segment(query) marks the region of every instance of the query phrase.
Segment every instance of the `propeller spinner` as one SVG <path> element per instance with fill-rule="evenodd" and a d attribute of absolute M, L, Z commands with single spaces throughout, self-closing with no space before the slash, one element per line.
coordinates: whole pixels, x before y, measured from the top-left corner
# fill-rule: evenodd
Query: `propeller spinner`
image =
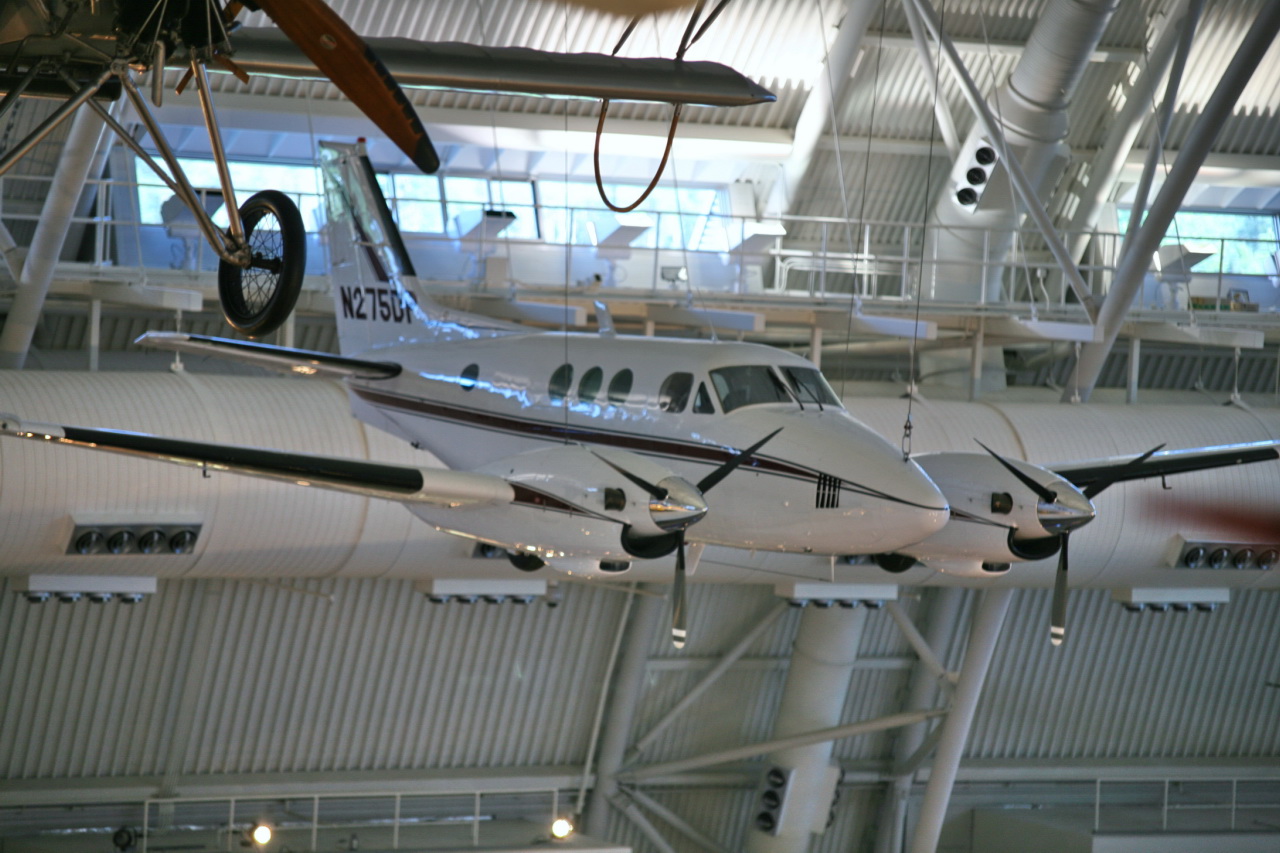
<path fill-rule="evenodd" d="M 672 641 L 676 648 L 683 648 L 687 637 L 685 586 L 687 572 L 685 531 L 690 526 L 703 518 L 709 510 L 704 495 L 725 479 L 729 474 L 754 457 L 755 453 L 780 432 L 779 428 L 729 459 L 700 480 L 696 486 L 677 476 L 668 477 L 657 483 L 652 483 L 597 454 L 600 459 L 620 474 L 650 494 L 649 506 L 651 518 L 657 526 L 672 535 L 676 564 L 673 582 Z M 664 547 L 663 554 L 671 552 Z"/>
<path fill-rule="evenodd" d="M 1051 610 L 1050 640 L 1053 645 L 1060 645 L 1065 638 L 1067 576 L 1069 564 L 1068 543 L 1070 533 L 1086 524 L 1096 516 L 1096 509 L 1086 494 L 1065 481 L 1056 482 L 1053 489 L 1038 481 L 978 440 L 979 445 L 1008 471 L 1038 497 L 1037 518 L 1042 528 L 1059 540 L 1058 561 Z"/>

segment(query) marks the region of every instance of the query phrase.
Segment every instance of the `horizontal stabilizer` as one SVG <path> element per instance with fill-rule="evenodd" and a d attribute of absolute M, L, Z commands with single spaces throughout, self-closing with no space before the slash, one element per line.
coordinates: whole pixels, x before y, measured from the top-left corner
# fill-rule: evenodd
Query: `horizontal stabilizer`
<path fill-rule="evenodd" d="M 1280 442 L 1265 441 L 1228 445 L 1155 452 L 1142 461 L 1136 461 L 1133 456 L 1046 466 L 1060 476 L 1087 493 L 1096 485 L 1159 477 L 1187 472 L 1280 459 Z"/>
<path fill-rule="evenodd" d="M 401 374 L 401 366 L 395 363 L 363 360 L 326 353 L 282 347 L 267 344 L 171 332 L 146 332 L 134 342 L 141 346 L 159 348 L 197 355 L 214 356 L 288 373 L 329 378 L 389 379 Z"/>
<path fill-rule="evenodd" d="M 0 417 L 0 434 L 145 458 L 211 471 L 220 471 L 407 503 L 423 503 L 452 507 L 511 503 L 515 490 L 501 477 L 486 474 L 410 467 L 355 460 L 166 438 L 140 433 L 22 421 L 8 414 Z"/>

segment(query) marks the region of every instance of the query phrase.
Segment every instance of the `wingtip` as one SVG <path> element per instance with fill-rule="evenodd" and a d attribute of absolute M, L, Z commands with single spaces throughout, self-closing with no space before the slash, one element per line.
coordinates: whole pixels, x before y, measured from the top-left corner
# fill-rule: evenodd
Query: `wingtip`
<path fill-rule="evenodd" d="M 1050 641 L 1053 646 L 1057 647 L 1063 644 L 1065 637 L 1065 631 L 1064 627 L 1056 626 L 1051 626 L 1051 632 Z"/>
<path fill-rule="evenodd" d="M 685 631 L 681 629 L 673 629 L 672 634 L 672 640 L 673 646 L 677 649 L 683 649 L 686 643 L 686 639 L 687 635 Z"/>

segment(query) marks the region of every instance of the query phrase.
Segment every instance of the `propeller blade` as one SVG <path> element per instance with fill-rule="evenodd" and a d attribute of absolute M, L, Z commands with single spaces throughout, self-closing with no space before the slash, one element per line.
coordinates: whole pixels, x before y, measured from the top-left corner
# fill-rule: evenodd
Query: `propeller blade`
<path fill-rule="evenodd" d="M 676 552 L 676 566 L 673 586 L 672 641 L 675 648 L 682 649 L 686 643 L 687 633 L 685 599 L 685 587 L 686 573 L 684 536 L 682 532 L 679 536 Z"/>
<path fill-rule="evenodd" d="M 438 156 L 415 110 L 394 78 L 374 52 L 323 0 L 255 0 L 257 4 L 317 67 L 399 147 L 419 169 L 428 174 L 436 172 L 440 165 Z"/>
<path fill-rule="evenodd" d="M 669 491 L 664 487 L 654 484 L 623 468 L 597 453 L 593 451 L 594 455 L 611 468 L 644 490 L 652 497 L 657 500 L 663 500 L 669 496 Z"/>
<path fill-rule="evenodd" d="M 1013 465 L 1007 460 L 992 450 L 980 441 L 975 438 L 976 443 L 1001 464 L 1007 470 L 1042 500 L 1048 502 L 1053 502 L 1057 500 L 1056 493 L 1036 481 Z"/>
<path fill-rule="evenodd" d="M 1126 473 L 1131 471 L 1139 466 L 1157 452 L 1164 448 L 1166 444 L 1162 443 L 1132 460 L 1122 466 L 1117 467 L 1109 477 L 1105 477 L 1091 484 L 1083 490 L 1083 494 L 1090 499 L 1112 485 Z"/>
<path fill-rule="evenodd" d="M 1065 638 L 1065 628 L 1067 605 L 1068 542 L 1070 537 L 1064 533 L 1061 537 L 1061 545 L 1051 608 L 1050 642 L 1055 646 L 1061 645 Z"/>
<path fill-rule="evenodd" d="M 782 428 L 779 428 L 730 459 L 701 480 L 697 485 L 699 491 L 705 493 L 715 486 L 742 464 L 750 460 L 757 451 L 780 432 Z"/>

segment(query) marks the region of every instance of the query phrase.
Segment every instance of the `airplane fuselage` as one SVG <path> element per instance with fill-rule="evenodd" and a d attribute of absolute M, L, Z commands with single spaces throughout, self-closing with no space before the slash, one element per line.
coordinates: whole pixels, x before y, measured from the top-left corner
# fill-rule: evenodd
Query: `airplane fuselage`
<path fill-rule="evenodd" d="M 563 446 L 617 450 L 635 454 L 693 483 L 775 430 L 781 431 L 715 491 L 707 515 L 688 531 L 689 540 L 748 549 L 828 554 L 877 553 L 918 541 L 947 523 L 947 501 L 917 465 L 843 409 L 810 361 L 772 348 L 750 344 L 557 333 L 526 333 L 385 347 L 364 356 L 399 363 L 403 371 L 394 379 L 353 381 L 348 387 L 358 417 L 433 452 L 452 469 L 492 471 L 511 479 L 522 476 L 519 462 L 503 470 L 506 461 Z M 452 513 L 422 507 L 423 518 L 457 533 L 488 526 L 474 510 Z M 580 524 L 609 523 L 589 496 L 584 506 L 537 507 L 538 511 L 578 515 Z M 529 470 L 556 475 L 539 460 Z M 527 474 L 531 487 L 539 487 L 538 474 Z"/>

